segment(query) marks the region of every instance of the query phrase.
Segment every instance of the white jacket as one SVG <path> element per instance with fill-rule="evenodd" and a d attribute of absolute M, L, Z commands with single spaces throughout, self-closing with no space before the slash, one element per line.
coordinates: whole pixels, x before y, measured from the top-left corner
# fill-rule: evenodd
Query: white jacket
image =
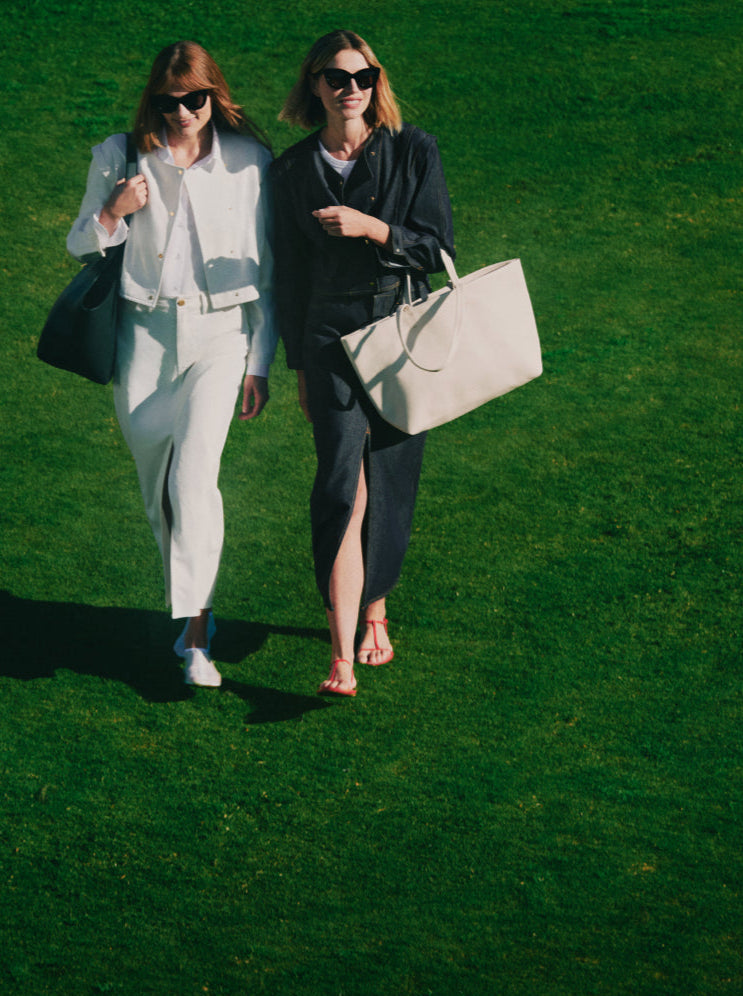
<path fill-rule="evenodd" d="M 273 260 L 269 240 L 269 201 L 266 175 L 271 159 L 271 153 L 252 137 L 230 133 L 220 133 L 213 157 L 202 168 L 187 170 L 165 161 L 156 152 L 138 155 L 138 171 L 147 178 L 148 204 L 132 216 L 125 247 L 120 292 L 124 298 L 152 309 L 160 296 L 164 257 L 180 198 L 181 184 L 186 183 L 203 260 L 210 303 L 215 310 L 245 303 L 250 327 L 250 368 L 267 367 L 274 357 L 277 340 L 272 293 Z M 86 190 L 78 217 L 67 238 L 67 248 L 77 259 L 86 260 L 106 252 L 101 244 L 95 219 L 118 181 L 126 175 L 126 136 L 118 133 L 93 149 Z"/>

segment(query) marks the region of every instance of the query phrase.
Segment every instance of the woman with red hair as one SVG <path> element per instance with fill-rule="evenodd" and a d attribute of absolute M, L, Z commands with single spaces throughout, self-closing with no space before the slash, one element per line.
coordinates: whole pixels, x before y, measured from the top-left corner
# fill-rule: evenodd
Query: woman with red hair
<path fill-rule="evenodd" d="M 264 179 L 272 157 L 262 136 L 232 99 L 222 72 L 209 54 L 195 42 L 179 41 L 158 53 L 140 101 L 133 132 L 138 151 L 137 175 L 126 179 L 126 135 L 117 133 L 95 148 L 81 209 L 66 242 L 76 258 L 86 261 L 125 241 L 121 280 L 114 401 L 122 432 L 135 460 L 148 518 L 162 555 L 167 603 L 186 624 L 173 649 L 185 660 L 185 682 L 215 688 L 222 679 L 209 654 L 214 627 L 212 607 L 223 542 L 223 507 L 218 485 L 219 466 L 238 391 L 242 383 L 242 420 L 257 417 L 268 400 L 268 371 L 277 345 L 271 292 L 272 260 L 267 234 L 269 221 Z"/>

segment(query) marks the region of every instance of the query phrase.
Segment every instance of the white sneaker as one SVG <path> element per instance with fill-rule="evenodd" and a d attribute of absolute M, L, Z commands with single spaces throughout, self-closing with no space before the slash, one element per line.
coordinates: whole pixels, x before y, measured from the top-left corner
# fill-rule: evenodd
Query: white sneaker
<path fill-rule="evenodd" d="M 186 649 L 185 644 L 185 636 L 190 620 L 187 620 L 183 630 L 173 645 L 173 649 L 177 656 L 184 658 Z M 206 648 L 207 654 L 210 650 L 211 642 L 216 632 L 216 625 L 212 612 L 209 613 L 207 632 L 207 644 Z"/>
<path fill-rule="evenodd" d="M 204 687 L 219 687 L 223 679 L 205 649 L 191 648 L 184 651 L 185 664 L 184 675 L 184 680 L 186 684 Z"/>

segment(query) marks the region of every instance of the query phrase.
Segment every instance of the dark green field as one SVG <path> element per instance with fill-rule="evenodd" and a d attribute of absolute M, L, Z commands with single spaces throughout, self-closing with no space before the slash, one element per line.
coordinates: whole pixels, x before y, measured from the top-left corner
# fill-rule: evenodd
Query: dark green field
<path fill-rule="evenodd" d="M 2 652 L 0 656 L 0 993 L 10 996 L 203 996 L 738 996 L 743 993 L 741 603 L 741 85 L 743 6 L 730 0 L 570 0 L 281 3 L 8 0 L 3 7 L 3 126 L 0 132 L 0 472 Z M 404 578 L 388 605 L 396 661 L 384 668 L 358 668 L 358 698 L 336 703 L 313 694 L 330 661 L 322 608 L 312 578 L 307 507 L 315 454 L 281 350 L 272 375 L 272 401 L 255 426 L 234 422 L 222 465 L 227 531 L 214 654 L 226 679 L 220 692 L 186 690 L 170 646 L 178 629 L 162 605 L 159 559 L 142 511 L 135 473 L 114 418 L 110 392 L 36 361 L 35 344 L 51 303 L 76 268 L 63 246 L 83 192 L 91 146 L 127 126 L 156 51 L 181 36 L 201 41 L 219 61 L 236 95 L 280 151 L 302 135 L 275 120 L 304 53 L 316 36 L 341 25 L 363 34 L 386 65 L 406 118 L 438 136 L 453 201 L 459 272 L 520 256 L 530 286 L 546 367 L 541 379 L 431 434 Z"/>

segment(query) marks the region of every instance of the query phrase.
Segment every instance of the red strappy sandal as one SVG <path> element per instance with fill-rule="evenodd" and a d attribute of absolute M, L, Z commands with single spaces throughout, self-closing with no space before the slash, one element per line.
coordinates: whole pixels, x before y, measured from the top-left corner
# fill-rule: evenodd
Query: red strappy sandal
<path fill-rule="evenodd" d="M 331 683 L 336 679 L 336 673 L 338 664 L 343 663 L 351 663 L 348 661 L 340 658 L 332 661 L 331 670 L 328 678 L 318 689 L 318 694 L 323 695 L 334 695 L 352 697 L 356 696 L 356 681 L 353 672 L 353 665 L 351 670 L 353 683 L 351 689 L 343 689 L 336 687 L 327 687 Z"/>
<path fill-rule="evenodd" d="M 384 648 L 380 647 L 376 634 L 376 629 L 377 625 L 382 625 L 387 633 L 388 619 L 379 620 L 370 619 L 362 621 L 365 626 L 371 625 L 373 630 L 374 648 L 369 648 L 359 647 L 356 653 L 356 662 L 369 664 L 371 666 L 379 666 L 390 662 L 394 656 L 394 650 L 391 648 Z M 384 655 L 380 660 L 372 661 L 369 659 L 363 660 L 359 657 L 362 653 L 370 655 L 376 651 L 381 651 Z"/>

